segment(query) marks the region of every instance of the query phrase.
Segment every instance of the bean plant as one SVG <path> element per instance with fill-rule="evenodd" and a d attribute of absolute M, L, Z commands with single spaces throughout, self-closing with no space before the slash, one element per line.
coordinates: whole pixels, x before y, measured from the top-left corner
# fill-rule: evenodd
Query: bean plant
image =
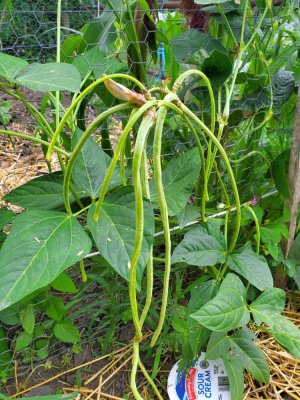
<path fill-rule="evenodd" d="M 3 208 L 0 215 L 1 226 L 13 221 L 11 229 L 4 241 L 0 255 L 1 284 L 0 291 L 0 314 L 31 299 L 47 287 L 57 287 L 60 280 L 68 281 L 64 271 L 78 263 L 85 281 L 85 262 L 97 253 L 128 285 L 128 295 L 134 332 L 132 347 L 133 356 L 130 386 L 134 399 L 143 399 L 136 385 L 136 377 L 139 369 L 159 399 L 164 398 L 143 364 L 139 346 L 145 338 L 146 326 L 153 326 L 153 309 L 158 312 L 149 344 L 150 348 L 160 347 L 172 326 L 180 335 L 183 370 L 189 367 L 205 349 L 207 359 L 223 358 L 229 379 L 232 398 L 237 400 L 243 397 L 244 384 L 243 371 L 247 371 L 260 383 L 268 383 L 270 372 L 264 354 L 256 345 L 252 328 L 267 332 L 294 357 L 300 358 L 300 334 L 296 326 L 282 315 L 285 305 L 285 291 L 274 287 L 272 270 L 262 252 L 264 242 L 274 254 L 273 242 L 261 225 L 260 207 L 256 198 L 245 201 L 245 195 L 237 182 L 237 175 L 241 173 L 232 158 L 235 153 L 227 151 L 222 142 L 235 106 L 238 85 L 244 74 L 241 70 L 251 51 L 258 51 L 260 64 L 269 72 L 265 76 L 271 91 L 274 86 L 265 57 L 256 47 L 263 23 L 272 12 L 270 3 L 261 11 L 254 25 L 247 23 L 252 8 L 246 0 L 238 10 L 241 14 L 241 23 L 238 30 L 233 32 L 223 9 L 218 9 L 228 36 L 228 46 L 234 51 L 234 60 L 224 65 L 222 78 L 209 77 L 208 61 L 202 62 L 203 68 L 192 68 L 179 73 L 180 68 L 174 67 L 171 79 L 149 87 L 132 75 L 119 72 L 124 66 L 115 63 L 116 72 L 91 79 L 92 73 L 79 61 L 69 64 L 63 63 L 29 64 L 21 58 L 0 54 L 1 91 L 23 103 L 37 123 L 40 134 L 34 136 L 5 129 L 0 130 L 1 134 L 23 138 L 41 144 L 49 170 L 48 174 L 34 179 L 7 194 L 3 199 L 27 210 L 17 215 Z M 167 316 L 171 300 L 170 281 L 172 269 L 184 271 L 189 268 L 196 272 L 194 280 L 184 283 L 176 300 L 186 300 L 182 315 Z M 56 107 L 55 119 L 50 123 L 43 113 L 26 99 L 22 86 L 30 89 L 48 93 L 44 100 Z M 162 158 L 166 133 L 171 130 L 184 137 L 182 149 L 166 164 Z M 82 120 L 85 107 L 96 91 L 108 106 L 87 125 Z M 273 93 L 269 106 L 263 108 L 262 119 L 255 113 L 248 124 L 247 137 L 265 126 L 273 117 Z M 194 104 L 185 100 L 188 87 L 205 95 L 208 112 L 199 114 Z M 210 219 L 214 178 L 218 181 L 225 211 Z M 63 313 L 53 329 L 62 329 L 74 338 L 69 342 L 79 341 L 76 329 Z M 122 130 L 114 147 L 106 130 L 112 123 L 112 117 L 121 121 Z M 163 266 L 162 297 L 155 298 L 154 275 Z M 22 314 L 25 331 L 32 328 L 33 313 L 30 304 Z M 289 218 L 286 211 L 272 223 L 285 235 L 284 224 Z M 66 109 L 61 102 L 62 91 L 72 92 L 71 104 Z M 173 46 L 173 61 L 186 57 L 184 48 Z M 62 170 L 51 172 L 51 161 L 55 153 Z M 189 63 L 198 65 L 202 56 L 197 49 Z M 200 37 L 198 31 L 189 31 L 181 35 Z M 250 237 L 244 228 L 248 223 L 253 225 Z M 253 148 L 243 161 L 260 152 Z M 166 29 L 160 37 L 169 35 Z M 193 208 L 189 203 L 195 199 Z M 230 73 L 225 72 L 229 64 Z"/>

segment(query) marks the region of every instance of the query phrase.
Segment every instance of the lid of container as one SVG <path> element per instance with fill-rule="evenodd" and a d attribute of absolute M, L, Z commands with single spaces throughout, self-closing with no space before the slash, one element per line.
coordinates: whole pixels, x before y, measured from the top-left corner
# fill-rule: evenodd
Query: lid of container
<path fill-rule="evenodd" d="M 222 359 L 212 360 L 205 360 L 205 354 L 203 351 L 198 360 L 185 376 L 181 371 L 177 371 L 178 363 L 175 364 L 170 372 L 168 380 L 168 394 L 170 400 L 231 400 L 229 381 L 224 364 Z"/>

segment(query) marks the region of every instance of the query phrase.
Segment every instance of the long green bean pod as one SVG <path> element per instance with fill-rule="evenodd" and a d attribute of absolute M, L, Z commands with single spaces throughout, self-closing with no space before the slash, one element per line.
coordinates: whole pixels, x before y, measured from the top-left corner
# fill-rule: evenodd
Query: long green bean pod
<path fill-rule="evenodd" d="M 143 152 L 149 131 L 154 123 L 154 115 L 150 112 L 149 114 L 145 115 L 142 121 L 137 134 L 133 159 L 133 167 L 132 172 L 135 197 L 135 223 L 136 227 L 135 236 L 135 241 L 132 259 L 131 258 L 130 269 L 129 294 L 132 314 L 133 321 L 136 332 L 136 340 L 140 341 L 142 338 L 141 324 L 139 318 L 138 311 L 138 307 L 136 295 L 136 286 L 137 282 L 136 278 L 137 268 L 142 246 L 144 229 L 144 218 L 143 195 L 140 171 L 141 173 L 141 164 Z"/>
<path fill-rule="evenodd" d="M 153 335 L 150 345 L 152 347 L 154 346 L 162 330 L 165 318 L 169 287 L 169 281 L 171 265 L 171 243 L 168 214 L 168 209 L 165 196 L 162 180 L 161 155 L 161 149 L 162 135 L 164 123 L 168 110 L 166 106 L 162 106 L 159 110 L 154 137 L 153 148 L 154 177 L 154 181 L 158 197 L 164 234 L 165 248 L 165 269 L 163 283 L 163 288 L 162 303 L 158 325 Z"/>

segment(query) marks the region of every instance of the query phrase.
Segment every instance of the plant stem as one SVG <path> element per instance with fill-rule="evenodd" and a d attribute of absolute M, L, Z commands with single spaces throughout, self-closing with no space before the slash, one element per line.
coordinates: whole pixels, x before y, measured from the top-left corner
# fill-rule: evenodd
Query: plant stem
<path fill-rule="evenodd" d="M 261 238 L 260 227 L 259 222 L 255 213 L 252 208 L 248 205 L 249 206 L 245 206 L 245 207 L 251 214 L 255 223 L 257 236 L 256 243 L 256 253 L 259 254 L 260 246 L 260 236 Z"/>
<path fill-rule="evenodd" d="M 198 70 L 193 69 L 186 71 L 179 76 L 174 83 L 173 86 L 172 90 L 176 93 L 181 86 L 184 80 L 191 75 L 198 75 L 205 83 L 209 92 L 211 109 L 211 131 L 214 132 L 215 128 L 215 119 L 216 111 L 215 100 L 213 90 L 209 80 L 205 74 Z"/>
<path fill-rule="evenodd" d="M 64 200 L 65 206 L 67 213 L 71 215 L 72 213 L 69 196 L 69 192 L 72 170 L 75 162 L 82 148 L 86 141 L 98 126 L 110 115 L 129 108 L 131 107 L 127 102 L 122 104 L 118 105 L 107 110 L 101 114 L 97 117 L 95 119 L 88 127 L 84 133 L 80 138 L 71 155 L 68 162 L 66 170 L 64 176 L 64 182 L 63 186 Z"/>
<path fill-rule="evenodd" d="M 33 142 L 36 142 L 45 146 L 49 146 L 50 145 L 48 142 L 41 139 L 35 136 L 33 136 L 17 132 L 5 130 L 3 130 L 1 128 L 0 133 L 10 136 L 14 136 L 29 140 Z M 54 146 L 54 150 L 59 153 L 63 155 L 68 158 L 70 157 L 70 154 L 64 150 L 56 146 Z"/>
<path fill-rule="evenodd" d="M 121 78 L 129 80 L 135 83 L 142 91 L 146 90 L 143 84 L 133 77 L 126 74 L 118 73 L 104 76 L 93 82 L 82 92 L 78 96 L 72 103 L 62 118 L 58 126 L 57 127 L 52 139 L 46 155 L 46 160 L 50 162 L 53 147 L 57 141 L 62 130 L 66 122 L 70 116 L 73 110 L 82 99 L 93 89 L 108 79 Z"/>
<path fill-rule="evenodd" d="M 137 369 L 139 361 L 139 342 L 135 340 L 134 339 L 133 346 L 133 357 L 131 373 L 130 380 L 130 387 L 132 391 L 133 395 L 136 400 L 143 400 L 139 393 L 136 385 L 136 381 Z"/>
<path fill-rule="evenodd" d="M 56 33 L 57 31 L 56 40 L 56 63 L 60 63 L 61 40 L 61 18 L 62 4 L 62 0 L 57 0 L 57 22 Z M 60 92 L 56 90 L 55 95 L 55 100 L 56 98 L 55 105 L 55 121 L 56 125 L 54 126 L 58 127 L 60 118 Z"/>
<path fill-rule="evenodd" d="M 160 393 L 157 387 L 154 382 L 151 378 L 146 369 L 142 363 L 140 359 L 138 364 L 143 374 L 153 389 L 155 393 L 159 400 L 163 400 L 163 398 Z"/>
<path fill-rule="evenodd" d="M 223 10 L 222 6 L 219 4 L 217 4 L 218 9 L 223 19 L 231 37 L 233 41 L 235 46 L 238 47 L 238 44 L 235 37 L 229 22 L 226 16 L 226 15 Z"/>

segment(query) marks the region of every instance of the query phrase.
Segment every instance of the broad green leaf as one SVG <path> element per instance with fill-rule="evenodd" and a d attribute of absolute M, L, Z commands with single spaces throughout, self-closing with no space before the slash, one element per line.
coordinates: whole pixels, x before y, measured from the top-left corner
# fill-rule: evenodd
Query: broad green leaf
<path fill-rule="evenodd" d="M 229 272 L 223 281 L 217 294 L 213 299 L 209 301 L 197 311 L 190 316 L 195 319 L 209 329 L 219 332 L 227 332 L 247 324 L 250 318 L 246 302 L 246 291 L 244 286 L 239 277 Z"/>
<path fill-rule="evenodd" d="M 22 59 L 22 58 L 17 57 L 6 54 L 2 51 L 0 54 L 0 76 L 1 76 L 8 80 L 13 80 L 20 70 L 21 70 L 27 66 L 28 66 L 28 62 L 27 61 Z"/>
<path fill-rule="evenodd" d="M 64 303 L 62 299 L 58 297 L 51 297 L 47 303 L 46 310 L 45 310 L 48 317 L 58 322 L 62 321 L 66 314 L 66 311 Z"/>
<path fill-rule="evenodd" d="M 191 292 L 191 296 L 188 305 L 188 310 L 191 314 L 192 313 L 196 311 L 215 296 L 217 293 L 219 287 L 216 281 L 214 280 L 207 280 L 209 281 L 202 282 L 198 285 L 192 288 Z"/>
<path fill-rule="evenodd" d="M 29 65 L 24 69 L 19 72 L 15 79 L 17 83 L 24 86 L 29 89 L 40 92 L 61 91 L 68 91 L 76 93 L 80 91 L 80 84 L 81 82 L 79 73 L 73 65 L 62 63 L 55 63 L 40 64 L 36 63 Z"/>
<path fill-rule="evenodd" d="M 290 154 L 290 149 L 288 149 L 279 154 L 271 163 L 272 174 L 275 184 L 276 188 L 282 196 L 287 200 L 290 196 L 288 182 L 288 169 Z"/>
<path fill-rule="evenodd" d="M 13 105 L 11 105 L 13 104 L 9 101 L 2 100 L 0 104 L 0 124 L 7 126 L 11 120 L 12 118 L 11 110 Z"/>
<path fill-rule="evenodd" d="M 231 350 L 239 359 L 244 368 L 259 382 L 268 383 L 270 375 L 269 367 L 264 355 L 263 351 L 256 346 L 254 340 L 255 336 L 249 329 L 245 327 L 240 330 L 231 336 L 230 335 Z"/>
<path fill-rule="evenodd" d="M 224 263 L 226 259 L 226 246 L 224 237 L 220 230 L 220 220 L 211 220 L 203 224 L 198 225 L 190 229 L 185 235 L 181 243 L 176 247 L 172 256 L 172 263 L 184 262 L 190 265 L 196 265 L 194 266 L 204 267 L 221 263 Z"/>
<path fill-rule="evenodd" d="M 295 271 L 293 277 L 297 285 L 299 290 L 300 290 L 300 235 L 298 234 L 295 239 L 293 243 L 290 251 L 288 257 L 288 259 L 292 261 L 294 260 L 296 265 L 295 266 Z"/>
<path fill-rule="evenodd" d="M 33 304 L 30 304 L 20 312 L 20 320 L 23 328 L 27 333 L 31 335 L 33 332 L 35 325 L 35 314 Z"/>
<path fill-rule="evenodd" d="M 4 309 L 15 303 L 36 290 L 49 284 L 60 274 L 66 269 L 78 261 L 90 251 L 91 245 L 91 241 L 76 219 L 63 213 L 36 210 L 25 212 L 17 217 L 14 222 L 11 230 L 0 252 L 0 272 L 1 276 L 0 297 L 0 310 Z"/>
<path fill-rule="evenodd" d="M 272 334 L 275 340 L 286 350 L 294 357 L 300 361 L 300 329 L 289 320 L 286 317 L 279 316 L 273 320 L 275 320 L 272 327 Z"/>
<path fill-rule="evenodd" d="M 243 367 L 237 356 L 227 353 L 222 356 L 222 358 L 229 379 L 230 387 L 230 394 L 232 399 L 237 400 L 242 400 L 244 396 L 243 397 L 244 391 L 244 384 Z"/>
<path fill-rule="evenodd" d="M 282 106 L 288 99 L 292 94 L 294 92 L 295 86 L 295 79 L 293 73 L 289 71 L 286 71 L 282 69 L 272 76 L 272 85 L 274 105 L 277 106 Z"/>
<path fill-rule="evenodd" d="M 115 16 L 113 12 L 102 12 L 101 14 L 83 27 L 81 31 L 83 32 L 83 37 L 78 49 L 77 54 L 81 54 L 85 51 L 90 49 L 96 45 L 101 49 L 104 49 L 115 41 L 116 37 L 116 30 L 114 24 Z"/>
<path fill-rule="evenodd" d="M 207 342 L 208 339 L 211 332 L 211 331 L 199 323 L 194 319 L 188 316 L 186 321 L 188 332 L 187 338 L 194 357 L 198 357 L 200 352 L 201 348 L 203 348 Z"/>
<path fill-rule="evenodd" d="M 64 293 L 76 293 L 78 290 L 75 284 L 71 278 L 64 272 L 58 276 L 51 284 L 51 287 L 57 291 Z"/>
<path fill-rule="evenodd" d="M 168 212 L 170 216 L 176 215 L 185 207 L 190 196 L 200 171 L 200 160 L 198 150 L 199 149 L 195 148 L 188 151 L 178 157 L 171 160 L 163 171 L 162 178 L 166 200 L 168 208 Z M 155 208 L 158 204 L 158 198 L 153 179 L 150 184 L 151 196 L 151 200 Z"/>
<path fill-rule="evenodd" d="M 199 69 L 207 75 L 210 80 L 220 84 L 228 78 L 232 70 L 232 62 L 225 47 L 222 46 L 218 40 L 214 39 L 207 34 L 194 29 L 191 29 L 180 35 L 174 37 L 172 41 L 172 48 L 175 59 L 180 63 L 189 64 L 196 64 Z"/>
<path fill-rule="evenodd" d="M 26 397 L 26 400 L 72 400 L 76 399 L 76 398 L 78 394 L 77 392 L 71 392 L 73 393 L 54 395 L 37 396 L 31 397 Z"/>
<path fill-rule="evenodd" d="M 111 161 L 111 159 L 94 140 L 93 138 L 89 138 L 85 143 L 78 156 L 74 164 L 72 171 L 72 177 L 76 187 L 88 195 L 93 199 L 97 198 Z M 119 185 L 121 182 L 120 176 L 118 170 L 115 170 L 109 186 L 109 189 Z M 83 132 L 78 129 L 77 128 L 72 137 L 72 146 L 73 150 L 81 137 Z"/>
<path fill-rule="evenodd" d="M 17 336 L 15 344 L 15 350 L 18 351 L 22 350 L 28 347 L 31 343 L 33 339 L 32 335 L 28 333 L 25 331 L 21 331 Z"/>
<path fill-rule="evenodd" d="M 71 320 L 63 320 L 65 321 L 58 322 L 54 325 L 53 332 L 55 336 L 55 337 L 64 342 L 69 343 L 75 343 L 80 341 L 80 333 L 78 329 L 76 328 Z"/>
<path fill-rule="evenodd" d="M 272 314 L 280 316 L 278 315 L 283 312 L 285 305 L 285 298 L 286 298 L 284 290 L 277 288 L 271 288 L 266 290 L 250 304 L 250 309 L 253 315 L 255 321 L 257 325 L 261 325 L 262 323 L 267 321 Z"/>
<path fill-rule="evenodd" d="M 195 5 L 196 4 L 205 5 L 214 4 L 218 4 L 222 3 L 231 2 L 231 0 L 194 0 Z"/>
<path fill-rule="evenodd" d="M 48 210 L 60 209 L 64 207 L 63 192 L 63 175 L 59 173 L 50 173 L 31 180 L 23 185 L 21 185 L 4 196 L 5 201 L 24 208 Z"/>
<path fill-rule="evenodd" d="M 15 217 L 15 213 L 5 207 L 1 207 L 0 210 L 0 231 L 8 224 L 12 222 Z M 1 198 L 4 199 L 4 197 Z"/>
<path fill-rule="evenodd" d="M 135 197 L 132 187 L 128 186 L 114 192 L 105 198 L 98 222 L 93 220 L 94 206 L 89 209 L 88 216 L 88 225 L 94 239 L 97 247 L 103 257 L 116 271 L 120 275 L 127 280 L 129 280 L 130 266 L 135 240 Z M 144 200 L 144 235 L 142 247 L 138 265 L 137 276 L 138 287 L 140 284 L 143 270 L 148 260 L 150 249 L 153 243 L 154 231 L 154 220 L 153 211 L 148 201 Z"/>
<path fill-rule="evenodd" d="M 0 373 L 4 370 L 11 364 L 12 360 L 11 354 L 9 348 L 9 340 L 7 336 L 6 332 L 1 326 L 0 329 Z"/>
<path fill-rule="evenodd" d="M 124 72 L 128 70 L 127 64 L 121 63 L 116 61 L 112 59 L 103 51 L 101 51 L 99 47 L 95 46 L 81 55 L 77 56 L 74 60 L 73 65 L 77 68 L 83 78 L 91 71 L 93 72 L 96 79 L 102 76 L 104 73 L 109 74 L 115 73 Z"/>
<path fill-rule="evenodd" d="M 73 393 L 64 394 L 52 395 L 38 396 L 30 397 L 26 397 L 26 400 L 74 400 L 76 397 L 78 393 L 76 392 L 71 392 Z M 3 400 L 8 400 L 12 398 L 10 397 L 8 397 L 2 394 L 0 394 L 0 399 Z"/>
<path fill-rule="evenodd" d="M 289 236 L 289 232 L 287 227 L 285 223 L 280 223 L 276 222 L 278 223 L 272 223 L 264 225 L 260 228 L 261 232 L 261 238 L 263 242 L 272 244 L 275 243 L 279 243 L 281 240 L 283 235 L 287 240 Z"/>
<path fill-rule="evenodd" d="M 200 218 L 200 208 L 198 207 L 193 206 L 189 205 L 186 205 L 185 207 L 177 216 L 178 221 L 180 228 L 181 229 L 187 225 L 187 224 Z"/>
<path fill-rule="evenodd" d="M 208 343 L 207 346 L 205 358 L 208 360 L 214 360 L 221 357 L 222 356 L 229 350 L 230 346 L 230 342 L 228 337 L 227 336 L 226 332 L 212 332 Z"/>
<path fill-rule="evenodd" d="M 262 291 L 269 288 L 273 287 L 273 280 L 271 272 L 269 267 L 267 263 L 263 257 L 256 254 L 248 244 L 241 249 L 231 254 L 228 258 L 228 264 L 229 268 L 242 276 L 248 280 L 251 284 L 257 288 Z"/>

